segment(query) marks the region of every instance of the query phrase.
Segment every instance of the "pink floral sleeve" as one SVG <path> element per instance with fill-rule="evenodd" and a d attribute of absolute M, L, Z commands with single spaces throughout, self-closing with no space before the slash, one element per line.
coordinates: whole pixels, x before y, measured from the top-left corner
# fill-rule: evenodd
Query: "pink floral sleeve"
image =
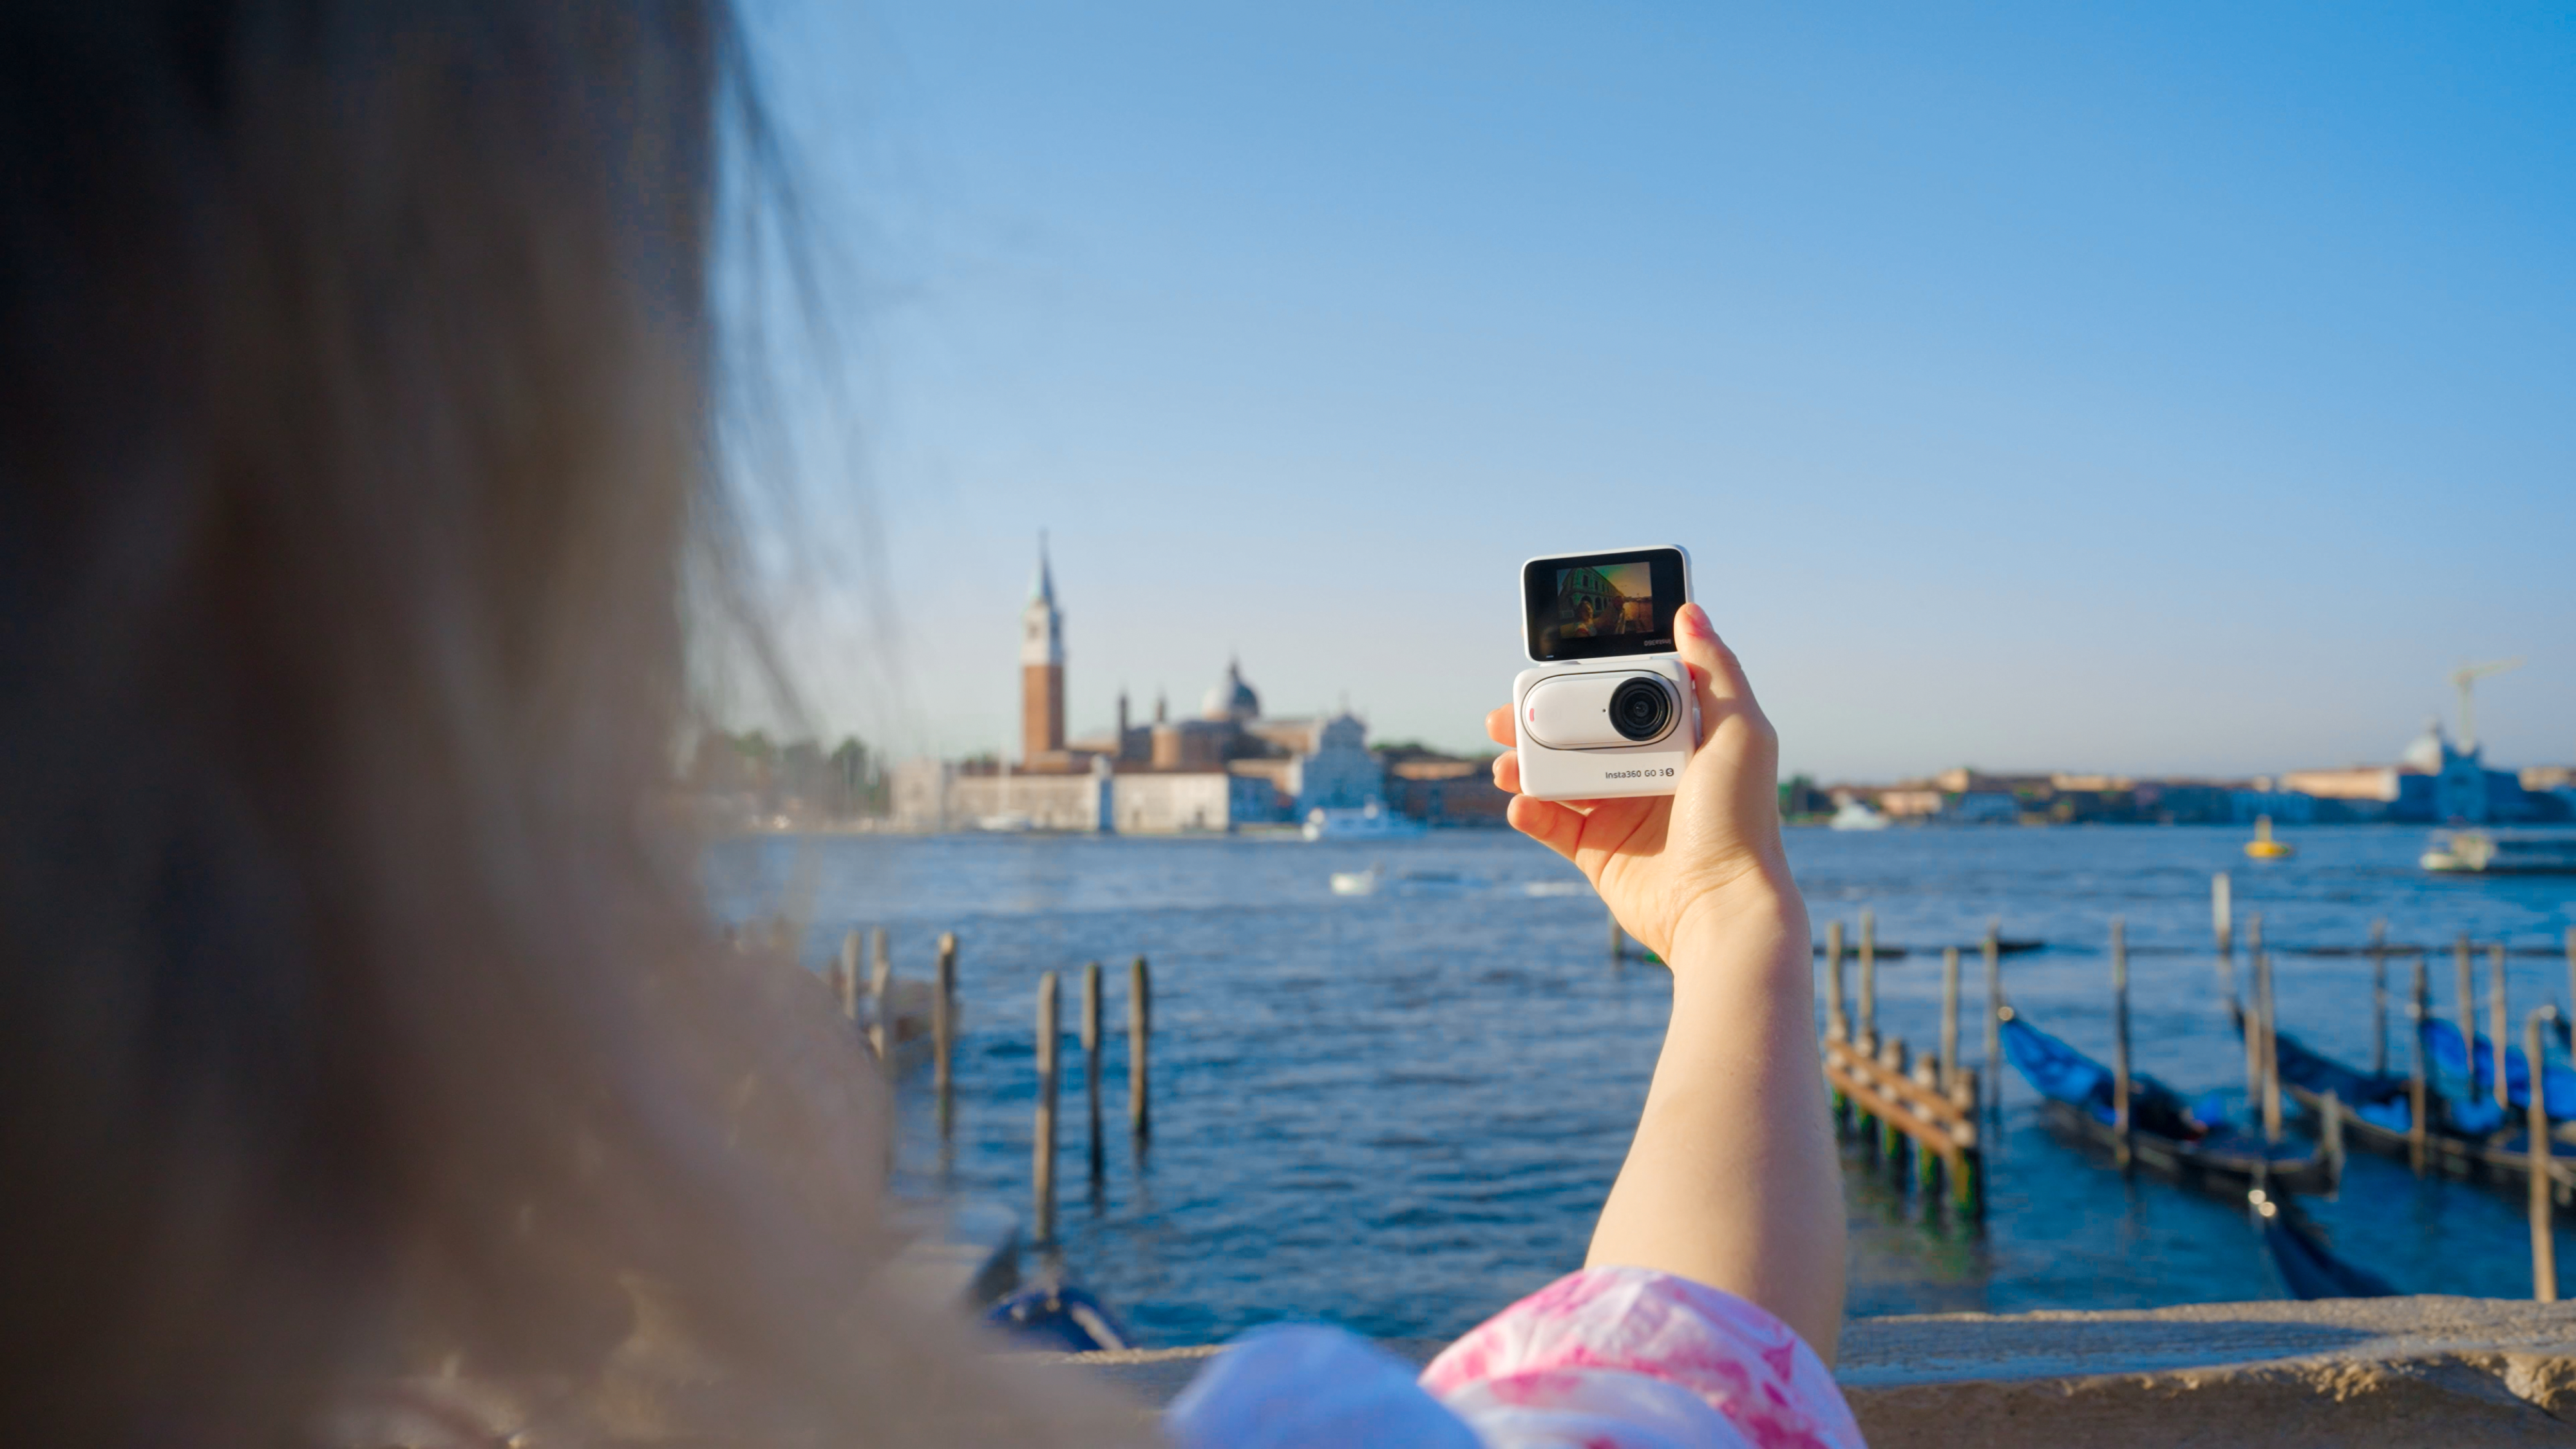
<path fill-rule="evenodd" d="M 1398 1449 L 1674 1449 L 1725 1446 L 1741 1449 L 1863 1449 L 1862 1437 L 1828 1370 L 1808 1346 L 1771 1314 L 1722 1291 L 1649 1270 L 1613 1266 L 1573 1274 L 1507 1309 L 1448 1348 L 1415 1380 L 1401 1363 L 1361 1339 L 1321 1326 L 1285 1326 L 1257 1331 L 1221 1353 L 1174 1403 L 1164 1424 L 1180 1449 Z"/>
<path fill-rule="evenodd" d="M 1730 1293 L 1639 1267 L 1604 1267 L 1573 1274 L 1505 1310 L 1444 1351 L 1421 1375 L 1421 1385 L 1474 1428 L 1486 1449 L 1581 1445 L 1585 1449 L 1659 1449 L 1666 1445 L 1740 1445 L 1768 1449 L 1861 1449 L 1863 1439 L 1829 1372 L 1812 1350 L 1776 1317 Z"/>

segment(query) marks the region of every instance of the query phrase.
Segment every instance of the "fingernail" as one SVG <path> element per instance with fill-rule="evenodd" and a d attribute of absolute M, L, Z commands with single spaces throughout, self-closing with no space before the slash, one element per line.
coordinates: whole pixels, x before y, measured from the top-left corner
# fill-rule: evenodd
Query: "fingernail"
<path fill-rule="evenodd" d="M 1701 606 L 1693 602 L 1684 605 L 1677 615 L 1677 627 L 1703 637 L 1714 637 L 1713 627 Z"/>

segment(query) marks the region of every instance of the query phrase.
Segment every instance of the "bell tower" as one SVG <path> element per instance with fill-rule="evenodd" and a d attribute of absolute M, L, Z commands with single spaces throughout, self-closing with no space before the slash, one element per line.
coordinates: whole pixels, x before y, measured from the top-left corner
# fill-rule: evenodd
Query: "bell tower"
<path fill-rule="evenodd" d="M 1060 765 L 1065 745 L 1064 662 L 1060 614 L 1055 600 L 1043 532 L 1038 565 L 1024 613 L 1021 656 L 1023 677 L 1023 764 L 1036 765 L 1044 758 Z"/>

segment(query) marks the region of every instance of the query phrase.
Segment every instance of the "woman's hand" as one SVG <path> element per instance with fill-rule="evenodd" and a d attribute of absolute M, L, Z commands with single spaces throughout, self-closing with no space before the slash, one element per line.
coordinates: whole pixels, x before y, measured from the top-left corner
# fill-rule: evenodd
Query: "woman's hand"
<path fill-rule="evenodd" d="M 1672 1015 L 1629 1153 L 1597 1223 L 1586 1262 L 1646 1267 L 1722 1288 L 1779 1315 L 1831 1364 L 1844 1296 L 1845 1215 L 1815 1033 L 1807 921 L 1785 859 L 1777 814 L 1777 742 L 1735 660 L 1695 604 L 1675 617 L 1676 642 L 1695 685 L 1703 735 L 1671 796 L 1554 803 L 1516 795 L 1509 807 L 1510 823 L 1578 864 L 1608 902 L 1624 928 L 1674 967 Z M 1518 792 L 1517 760 L 1508 753 L 1494 763 L 1497 785 Z M 1496 742 L 1513 743 L 1513 714 L 1506 708 L 1488 717 Z"/>
<path fill-rule="evenodd" d="M 1515 795 L 1507 811 L 1510 824 L 1574 862 L 1590 879 L 1629 934 L 1669 963 L 1678 960 L 1675 944 L 1747 911 L 1776 915 L 1792 887 L 1781 841 L 1777 797 L 1777 740 L 1734 656 L 1718 638 L 1700 605 L 1688 603 L 1675 616 L 1676 644 L 1695 684 L 1702 736 L 1672 795 L 1571 802 L 1542 801 L 1520 795 L 1517 755 L 1507 752 L 1493 761 L 1495 783 Z M 1513 712 L 1508 706 L 1491 711 L 1487 723 L 1490 738 L 1508 748 L 1515 740 Z"/>

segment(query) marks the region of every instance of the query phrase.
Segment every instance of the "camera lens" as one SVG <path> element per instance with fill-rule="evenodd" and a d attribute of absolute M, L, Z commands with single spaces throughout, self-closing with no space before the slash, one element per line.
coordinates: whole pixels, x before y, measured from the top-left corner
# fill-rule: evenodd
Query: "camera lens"
<path fill-rule="evenodd" d="M 1673 708 L 1669 690 L 1660 680 L 1641 676 L 1628 679 L 1618 686 L 1611 697 L 1609 712 L 1613 727 L 1625 738 L 1636 741 L 1650 741 L 1666 731 L 1672 719 Z"/>

